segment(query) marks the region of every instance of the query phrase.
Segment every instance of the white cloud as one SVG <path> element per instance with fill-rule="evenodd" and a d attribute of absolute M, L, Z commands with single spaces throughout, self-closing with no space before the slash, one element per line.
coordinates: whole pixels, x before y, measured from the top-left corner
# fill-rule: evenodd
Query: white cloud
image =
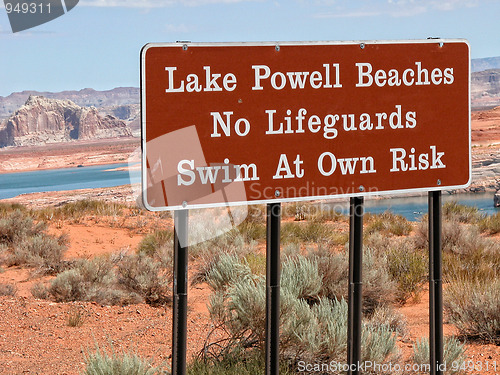
<path fill-rule="evenodd" d="M 316 14 L 315 18 L 355 18 L 381 16 L 383 15 L 395 17 L 407 17 L 425 13 L 431 11 L 450 11 L 461 8 L 468 7 L 473 7 L 479 5 L 479 0 L 387 0 L 385 1 L 379 1 L 356 3 L 352 2 L 348 3 L 344 2 L 342 4 L 338 3 L 334 11 L 328 11 Z"/>
<path fill-rule="evenodd" d="M 167 32 L 172 33 L 186 33 L 194 31 L 194 27 L 190 27 L 184 24 L 167 24 L 165 27 Z"/>
<path fill-rule="evenodd" d="M 82 0 L 78 3 L 82 6 L 105 7 L 117 7 L 140 8 L 154 8 L 165 7 L 174 5 L 197 6 L 202 5 L 224 3 L 222 4 L 238 3 L 248 1 L 256 1 L 254 0 Z"/>

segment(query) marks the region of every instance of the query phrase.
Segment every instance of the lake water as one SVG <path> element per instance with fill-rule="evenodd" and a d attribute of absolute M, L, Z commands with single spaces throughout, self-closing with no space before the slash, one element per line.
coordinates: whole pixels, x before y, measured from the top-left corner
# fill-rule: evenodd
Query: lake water
<path fill-rule="evenodd" d="M 427 195 L 419 197 L 395 197 L 384 199 L 365 199 L 365 212 L 377 214 L 388 210 L 401 215 L 412 221 L 419 220 L 422 215 L 427 213 L 428 209 L 428 200 Z M 480 212 L 490 215 L 500 212 L 500 208 L 493 207 L 493 192 L 488 193 L 464 194 L 449 195 L 443 192 L 442 199 L 443 203 L 455 201 L 460 204 L 477 207 Z M 347 215 L 349 211 L 348 203 L 342 204 L 337 207 L 337 202 L 333 206 Z"/>
<path fill-rule="evenodd" d="M 132 170 L 129 175 L 128 170 L 115 170 L 129 166 L 127 162 L 119 164 L 114 164 L 76 168 L 68 168 L 27 172 L 0 174 L 0 199 L 11 198 L 21 194 L 28 193 L 50 191 L 57 191 L 120 186 L 140 181 L 140 170 Z M 410 220 L 418 220 L 422 214 L 427 213 L 427 196 L 420 197 L 397 197 L 385 199 L 365 199 L 365 206 L 366 212 L 375 213 L 381 213 L 388 210 L 404 216 Z M 493 207 L 493 193 L 443 195 L 443 202 L 456 201 L 461 204 L 475 206 L 482 212 L 489 214 L 500 212 L 500 208 Z M 343 202 L 330 204 L 337 209 L 347 214 L 349 210 L 348 199 Z"/>
<path fill-rule="evenodd" d="M 18 195 L 26 193 L 71 190 L 93 188 L 118 186 L 122 185 L 129 184 L 131 176 L 135 182 L 140 181 L 140 170 L 134 170 L 130 173 L 126 170 L 115 170 L 118 168 L 128 167 L 128 163 L 114 164 L 72 168 L 68 168 L 12 173 L 0 174 L 0 199 L 12 198 Z"/>

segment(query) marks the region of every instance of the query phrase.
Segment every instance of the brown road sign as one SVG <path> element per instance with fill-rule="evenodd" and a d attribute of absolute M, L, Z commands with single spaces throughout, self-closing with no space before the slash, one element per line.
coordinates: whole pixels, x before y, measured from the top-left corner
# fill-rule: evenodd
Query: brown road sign
<path fill-rule="evenodd" d="M 469 185 L 471 170 L 470 143 L 470 68 L 469 45 L 465 40 L 419 40 L 417 41 L 205 44 L 201 43 L 147 44 L 141 54 L 143 177 L 143 198 L 147 208 L 154 210 L 204 207 L 235 204 L 301 200 L 460 188 Z"/>

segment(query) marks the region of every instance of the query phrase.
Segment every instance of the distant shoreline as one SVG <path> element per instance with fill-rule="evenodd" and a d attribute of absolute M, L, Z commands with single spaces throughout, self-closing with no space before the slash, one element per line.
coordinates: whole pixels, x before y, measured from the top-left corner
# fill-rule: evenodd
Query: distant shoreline
<path fill-rule="evenodd" d="M 124 138 L 122 139 L 109 139 L 93 141 L 88 141 L 72 142 L 29 147 L 11 147 L 0 150 L 0 174 L 66 168 L 74 168 L 80 166 L 94 166 L 110 164 L 114 164 L 140 161 L 140 154 L 135 152 L 140 148 L 140 140 L 136 138 Z"/>

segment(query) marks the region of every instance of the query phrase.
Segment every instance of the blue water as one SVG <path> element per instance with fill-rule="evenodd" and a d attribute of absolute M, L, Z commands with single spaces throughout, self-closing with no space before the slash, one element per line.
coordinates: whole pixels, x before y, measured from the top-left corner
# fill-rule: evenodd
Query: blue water
<path fill-rule="evenodd" d="M 27 172 L 0 174 L 0 199 L 11 198 L 25 193 L 72 190 L 80 189 L 110 187 L 124 185 L 140 181 L 140 171 L 114 170 L 129 166 L 128 163 L 113 164 L 75 168 L 68 168 Z M 365 199 L 365 212 L 377 214 L 388 210 L 401 215 L 412 221 L 417 220 L 427 212 L 427 196 L 419 197 L 395 197 L 383 199 Z M 443 192 L 443 202 L 454 201 L 463 204 L 477 207 L 482 212 L 489 215 L 497 213 L 500 209 L 493 206 L 493 193 L 447 195 Z M 328 203 L 327 205 L 346 214 L 349 212 L 348 199 L 338 203 Z"/>
<path fill-rule="evenodd" d="M 415 197 L 403 197 L 399 198 L 398 196 L 385 199 L 365 199 L 365 212 L 376 214 L 389 210 L 394 213 L 401 215 L 412 221 L 419 220 L 422 215 L 427 213 L 428 207 L 428 201 L 427 196 Z M 477 207 L 480 212 L 490 215 L 500 212 L 500 208 L 495 208 L 493 204 L 493 193 L 488 193 L 466 194 L 448 195 L 443 192 L 442 199 L 443 203 L 455 201 L 460 204 Z M 348 202 L 341 204 L 332 204 L 337 210 L 347 214 L 349 213 Z"/>
<path fill-rule="evenodd" d="M 128 170 L 114 170 L 112 169 L 127 167 L 129 163 L 122 163 L 118 164 L 113 164 L 75 168 L 69 168 L 0 174 L 0 199 L 11 198 L 26 193 L 56 191 L 83 189 L 89 188 L 110 187 L 130 184 L 131 177 L 135 180 L 140 179 L 140 171 L 133 171 L 129 174 Z"/>

